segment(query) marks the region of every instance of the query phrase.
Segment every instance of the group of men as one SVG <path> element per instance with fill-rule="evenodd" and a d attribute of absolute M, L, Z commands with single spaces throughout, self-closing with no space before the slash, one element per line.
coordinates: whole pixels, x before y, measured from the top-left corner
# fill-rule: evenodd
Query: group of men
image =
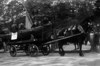
<path fill-rule="evenodd" d="M 18 32 L 16 31 L 25 29 L 25 27 L 23 23 L 20 23 L 17 27 L 17 24 L 12 24 L 11 28 L 11 32 Z"/>

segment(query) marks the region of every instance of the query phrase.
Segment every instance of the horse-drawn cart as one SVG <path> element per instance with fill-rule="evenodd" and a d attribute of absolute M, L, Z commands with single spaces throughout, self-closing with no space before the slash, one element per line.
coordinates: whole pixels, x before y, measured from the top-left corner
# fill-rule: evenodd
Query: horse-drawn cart
<path fill-rule="evenodd" d="M 77 24 L 77 28 L 76 26 L 75 30 L 69 30 L 65 29 L 68 28 L 68 24 L 67 22 L 68 20 L 67 15 L 63 14 L 66 16 L 62 17 L 59 13 L 62 11 L 58 11 L 57 10 L 58 14 L 53 9 L 55 9 L 56 6 L 51 6 L 51 4 L 39 3 L 37 1 L 36 5 L 37 4 L 36 6 L 34 5 L 32 6 L 35 6 L 35 7 L 34 7 L 30 9 L 28 9 L 25 7 L 27 13 L 29 17 L 28 17 L 30 21 L 31 22 L 33 23 L 31 29 L 28 29 L 22 30 L 12 33 L 11 38 L 14 38 L 14 40 L 10 40 L 8 43 L 10 46 L 10 52 L 11 56 L 16 56 L 16 52 L 21 49 L 22 51 L 23 49 L 26 53 L 27 54 L 32 56 L 38 54 L 36 53 L 41 52 L 45 55 L 48 55 L 50 51 L 51 47 L 49 46 L 56 43 L 56 42 L 58 43 L 59 53 L 60 55 L 64 55 L 65 53 L 62 47 L 62 46 L 68 42 L 75 43 L 73 44 L 78 44 L 80 49 L 79 51 L 79 55 L 82 56 L 83 56 L 82 49 L 82 45 L 86 37 L 87 33 L 90 28 L 88 22 L 90 21 L 86 20 L 85 20 Z M 80 25 L 83 30 L 77 29 L 79 25 Z M 13 35 L 16 37 L 15 39 L 13 36 Z M 40 6 L 36 7 L 37 5 L 38 5 Z M 64 27 L 64 31 L 62 30 Z M 48 6 L 46 7 L 44 7 L 44 6 Z M 42 9 L 42 5 L 43 7 Z M 49 10 L 48 8 L 49 6 Z M 58 7 L 57 9 L 59 9 Z"/>
<path fill-rule="evenodd" d="M 14 36 L 12 33 L 10 36 L 10 41 L 9 39 L 8 44 L 10 47 L 10 55 L 14 57 L 15 55 L 16 57 L 17 51 L 21 50 L 25 50 L 23 51 L 28 55 L 32 56 L 36 56 L 39 52 L 42 52 L 43 55 L 48 55 L 50 51 L 50 49 L 49 45 L 44 44 L 45 41 L 43 40 L 43 36 L 41 32 L 41 30 L 44 28 L 41 26 L 38 27 L 30 29 L 22 30 L 19 31 L 14 33 Z"/>
<path fill-rule="evenodd" d="M 56 29 L 52 27 L 54 25 L 51 23 L 49 23 L 42 26 L 38 26 L 31 29 L 19 30 L 21 31 L 16 32 L 13 34 L 11 34 L 10 41 L 9 40 L 8 45 L 10 45 L 10 52 L 11 56 L 14 56 L 12 57 L 16 56 L 18 50 L 24 50 L 24 52 L 28 55 L 33 56 L 37 56 L 38 53 L 41 52 L 44 54 L 42 55 L 47 55 L 49 54 L 51 49 L 50 45 L 55 44 L 57 41 L 60 55 L 64 55 L 64 51 L 62 47 L 62 46 L 68 42 L 76 44 L 78 44 L 80 49 L 79 54 L 81 56 L 83 56 L 82 49 L 82 45 L 87 35 L 87 31 L 91 28 L 87 27 L 89 26 L 88 24 L 88 22 L 87 22 L 83 24 L 82 23 L 82 27 L 83 27 L 85 31 L 82 33 L 76 26 L 75 30 L 67 30 L 65 27 L 64 30 L 56 31 L 58 32 L 54 31 Z M 11 39 L 13 38 L 14 40 Z M 88 26 L 86 26 L 87 24 Z"/>

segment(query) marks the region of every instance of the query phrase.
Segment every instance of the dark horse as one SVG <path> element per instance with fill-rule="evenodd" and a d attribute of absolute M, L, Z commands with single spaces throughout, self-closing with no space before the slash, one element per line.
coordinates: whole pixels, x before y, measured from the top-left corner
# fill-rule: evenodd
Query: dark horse
<path fill-rule="evenodd" d="M 71 31 L 66 31 L 66 33 L 64 36 L 64 31 L 65 32 L 63 28 L 63 30 L 59 32 L 59 36 L 63 35 L 64 37 L 69 37 L 69 38 L 58 41 L 59 53 L 62 57 L 63 56 L 65 55 L 65 52 L 63 48 L 63 45 L 67 43 L 68 42 L 76 44 L 80 45 L 79 46 L 79 54 L 80 56 L 84 56 L 83 52 L 82 51 L 82 45 L 83 45 L 85 40 L 87 36 L 87 32 L 88 34 L 90 30 L 91 32 L 91 28 L 88 20 L 84 20 L 83 22 L 79 24 L 83 29 L 85 31 L 81 33 L 82 32 L 78 29 L 78 25 L 77 25 L 75 30 L 72 30 L 72 34 L 71 35 Z M 78 35 L 75 34 L 80 34 Z M 71 37 L 68 36 L 73 36 Z M 66 29 L 65 28 L 65 30 L 66 30 Z"/>

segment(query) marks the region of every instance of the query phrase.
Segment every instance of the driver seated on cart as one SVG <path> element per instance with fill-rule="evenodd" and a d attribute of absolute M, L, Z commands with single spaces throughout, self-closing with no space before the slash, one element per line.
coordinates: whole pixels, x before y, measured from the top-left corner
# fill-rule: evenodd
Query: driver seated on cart
<path fill-rule="evenodd" d="M 17 33 L 18 29 L 17 24 L 12 24 L 11 28 L 11 32 L 15 33 L 16 31 Z"/>

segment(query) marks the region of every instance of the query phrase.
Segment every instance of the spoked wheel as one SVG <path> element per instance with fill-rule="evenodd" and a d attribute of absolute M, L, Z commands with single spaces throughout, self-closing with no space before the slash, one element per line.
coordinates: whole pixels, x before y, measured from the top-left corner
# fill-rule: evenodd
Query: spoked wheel
<path fill-rule="evenodd" d="M 31 57 L 36 56 L 37 56 L 39 52 L 39 50 L 37 46 L 33 44 L 32 46 L 31 44 L 29 48 L 30 52 L 30 56 L 33 56 Z"/>
<path fill-rule="evenodd" d="M 50 46 L 48 45 L 43 45 L 41 49 L 42 49 L 42 54 L 44 55 L 48 55 L 50 52 Z"/>
<path fill-rule="evenodd" d="M 16 47 L 15 46 L 11 46 L 10 49 L 10 55 L 13 57 L 15 57 L 17 53 Z"/>

